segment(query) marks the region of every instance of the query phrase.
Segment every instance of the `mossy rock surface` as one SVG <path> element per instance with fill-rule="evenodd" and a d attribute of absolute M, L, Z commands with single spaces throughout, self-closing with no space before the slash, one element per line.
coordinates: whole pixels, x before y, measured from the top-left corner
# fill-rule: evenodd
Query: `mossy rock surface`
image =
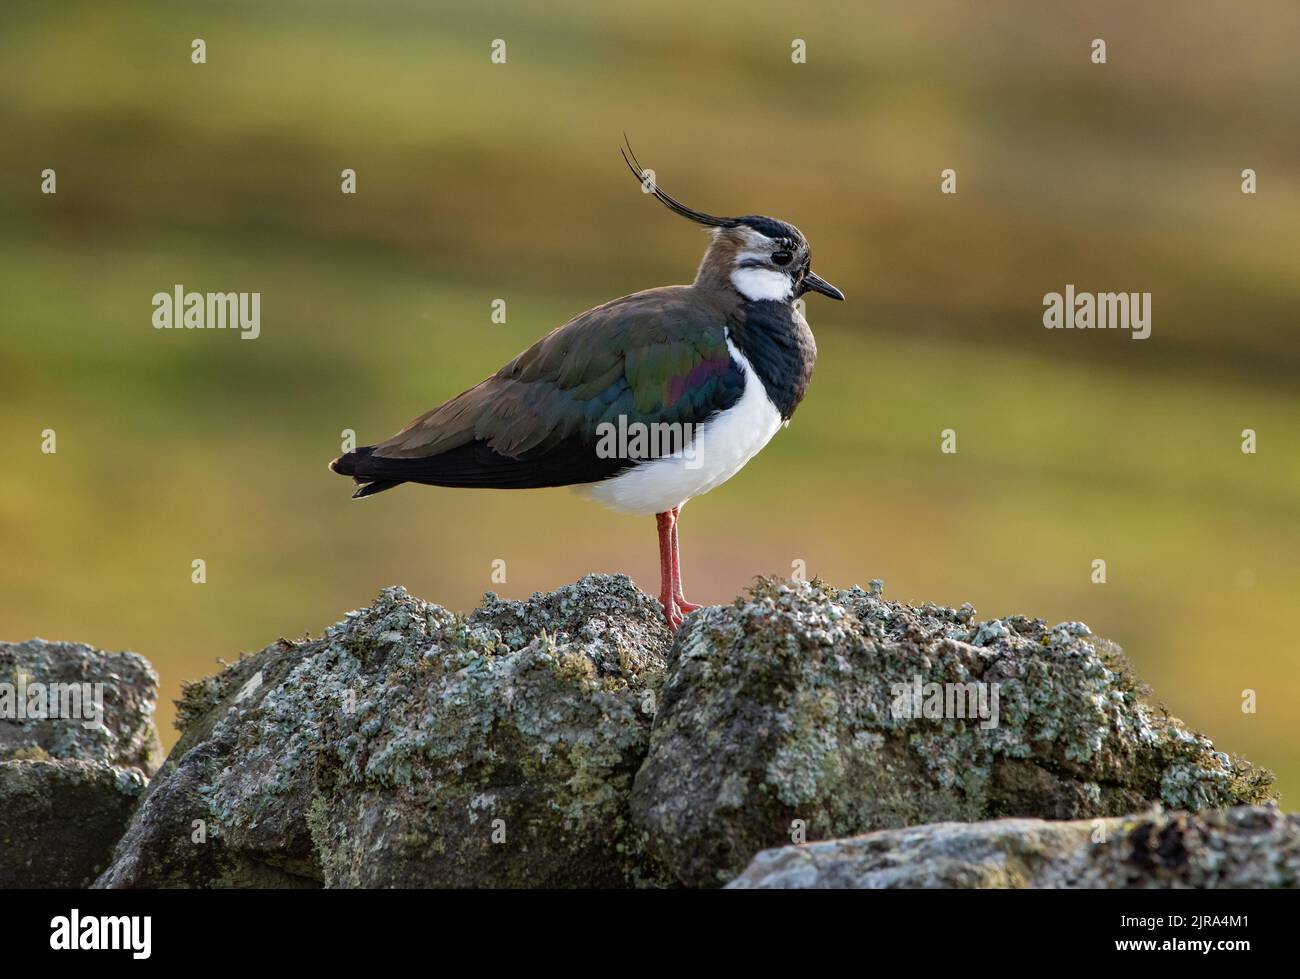
<path fill-rule="evenodd" d="M 1147 704 L 1118 650 L 1075 622 L 1053 627 L 1021 617 L 978 622 L 972 608 L 913 607 L 883 600 L 878 588 L 838 590 L 816 583 L 760 582 L 749 597 L 692 614 L 673 640 L 655 602 L 622 576 L 593 575 L 523 602 L 488 597 L 464 618 L 393 587 L 313 640 L 278 642 L 186 687 L 178 711 L 182 737 L 146 792 L 100 886 L 303 887 L 503 886 L 719 886 L 733 879 L 766 847 L 940 821 L 971 822 L 1013 816 L 1068 820 L 1142 812 L 1155 803 L 1190 811 L 1266 800 L 1269 775 L 1216 751 L 1210 742 Z M 997 717 L 899 717 L 895 686 L 997 684 Z"/>
<path fill-rule="evenodd" d="M 884 600 L 879 588 L 839 590 L 815 583 L 762 581 L 749 598 L 691 615 L 676 639 L 646 762 L 636 778 L 632 808 L 657 853 L 683 884 L 715 887 L 736 877 L 759 849 L 941 821 L 971 822 L 1015 815 L 1064 820 L 1124 815 L 1158 804 L 1193 810 L 1267 801 L 1271 775 L 1215 750 L 1210 741 L 1147 704 L 1119 649 L 1076 622 L 1054 626 L 1020 616 L 978 622 L 973 608 L 914 607 Z M 925 707 L 936 694 L 946 703 L 931 716 Z M 964 716 L 951 716 L 965 696 Z"/>
<path fill-rule="evenodd" d="M 636 886 L 669 883 L 630 815 L 631 782 L 648 748 L 655 689 L 662 678 L 669 639 L 656 605 L 623 576 L 590 576 L 553 593 L 514 603 L 488 595 L 480 609 L 463 618 L 392 587 L 312 641 L 277 643 L 186 689 L 179 711 L 183 734 L 100 885 L 109 886 Z M 206 840 L 196 845 L 189 828 L 202 819 Z"/>

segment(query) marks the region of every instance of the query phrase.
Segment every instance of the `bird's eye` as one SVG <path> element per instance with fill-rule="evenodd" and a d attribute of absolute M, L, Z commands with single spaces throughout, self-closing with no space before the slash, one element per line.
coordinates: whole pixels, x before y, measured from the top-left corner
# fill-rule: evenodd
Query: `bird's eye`
<path fill-rule="evenodd" d="M 779 266 L 786 266 L 791 262 L 793 257 L 791 252 L 785 251 L 777 251 L 772 254 L 771 259 L 773 263 Z"/>

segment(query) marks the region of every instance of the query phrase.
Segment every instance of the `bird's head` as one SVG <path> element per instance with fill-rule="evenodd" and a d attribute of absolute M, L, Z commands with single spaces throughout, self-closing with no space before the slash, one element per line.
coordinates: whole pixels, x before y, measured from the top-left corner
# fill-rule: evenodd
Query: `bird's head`
<path fill-rule="evenodd" d="M 836 300 L 844 300 L 844 294 L 811 271 L 811 248 L 799 229 L 781 220 L 764 216 L 718 217 L 691 209 L 665 193 L 640 165 L 629 145 L 623 157 L 645 190 L 674 212 L 694 222 L 713 228 L 713 239 L 701 263 L 696 280 L 697 284 L 735 290 L 747 301 L 791 302 L 808 292 L 817 292 Z"/>

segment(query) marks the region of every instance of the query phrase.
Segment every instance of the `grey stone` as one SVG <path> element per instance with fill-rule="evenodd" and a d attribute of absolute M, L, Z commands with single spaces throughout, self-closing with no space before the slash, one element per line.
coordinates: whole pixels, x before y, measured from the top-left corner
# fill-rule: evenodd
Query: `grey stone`
<path fill-rule="evenodd" d="M 1207 888 L 1295 888 L 1300 880 L 1300 816 L 1283 814 L 1271 806 L 1242 806 L 1196 813 L 1155 811 L 1121 818 L 1051 822 L 1035 819 L 1003 819 L 980 823 L 941 823 L 872 833 L 850 838 L 761 851 L 729 888 Z"/>
<path fill-rule="evenodd" d="M 145 781 L 139 770 L 83 761 L 0 760 L 0 888 L 72 888 L 89 886 L 106 864 L 144 789 Z"/>

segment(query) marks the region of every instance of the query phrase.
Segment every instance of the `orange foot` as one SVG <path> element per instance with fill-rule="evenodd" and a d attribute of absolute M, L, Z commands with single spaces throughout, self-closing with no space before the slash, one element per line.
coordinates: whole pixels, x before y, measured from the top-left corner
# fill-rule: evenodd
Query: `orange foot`
<path fill-rule="evenodd" d="M 684 611 L 669 592 L 660 596 L 660 601 L 670 633 L 675 633 L 683 620 Z M 696 606 L 692 606 L 688 611 L 693 610 Z"/>

